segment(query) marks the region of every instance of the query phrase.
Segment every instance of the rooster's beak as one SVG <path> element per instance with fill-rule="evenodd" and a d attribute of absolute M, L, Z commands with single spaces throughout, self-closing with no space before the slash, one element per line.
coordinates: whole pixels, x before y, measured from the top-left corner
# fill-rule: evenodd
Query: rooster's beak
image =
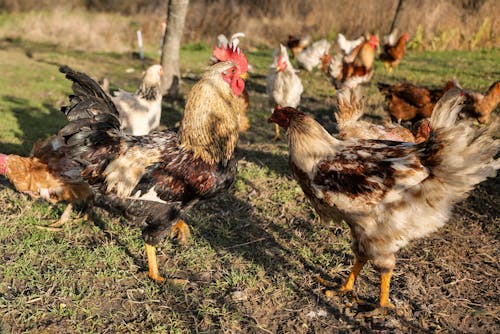
<path fill-rule="evenodd" d="M 240 78 L 244 80 L 246 80 L 248 77 L 248 73 L 246 72 L 241 74 L 240 73 Z"/>

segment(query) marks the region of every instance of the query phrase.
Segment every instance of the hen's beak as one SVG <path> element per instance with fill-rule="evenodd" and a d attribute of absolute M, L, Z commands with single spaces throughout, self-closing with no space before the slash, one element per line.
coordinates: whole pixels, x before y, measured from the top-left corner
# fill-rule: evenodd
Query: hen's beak
<path fill-rule="evenodd" d="M 244 80 L 248 79 L 248 73 L 246 72 L 241 74 L 240 73 L 240 78 Z"/>

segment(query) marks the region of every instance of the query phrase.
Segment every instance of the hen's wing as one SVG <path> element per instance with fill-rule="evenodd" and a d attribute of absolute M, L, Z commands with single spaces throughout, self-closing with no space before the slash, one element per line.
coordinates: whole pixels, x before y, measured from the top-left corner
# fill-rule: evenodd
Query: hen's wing
<path fill-rule="evenodd" d="M 413 144 L 389 141 L 369 140 L 360 140 L 348 144 L 334 155 L 326 158 L 319 162 L 310 183 L 315 195 L 323 198 L 331 206 L 340 206 L 344 203 L 346 212 L 352 212 L 357 210 L 348 207 L 350 202 L 361 205 L 375 205 L 383 201 L 388 202 L 395 200 L 411 187 L 420 183 L 429 176 L 429 172 L 420 160 L 418 152 L 419 146 Z"/>

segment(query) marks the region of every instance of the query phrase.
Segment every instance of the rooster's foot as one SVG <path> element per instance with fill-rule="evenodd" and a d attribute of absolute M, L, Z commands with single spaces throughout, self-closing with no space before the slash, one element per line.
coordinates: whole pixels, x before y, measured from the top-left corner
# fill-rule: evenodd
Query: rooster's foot
<path fill-rule="evenodd" d="M 190 230 L 188 224 L 183 221 L 185 220 L 179 219 L 174 225 L 171 230 L 170 233 L 169 237 L 172 239 L 177 239 L 179 243 L 180 244 L 184 246 L 187 245 L 189 239 L 190 239 L 191 235 Z"/>

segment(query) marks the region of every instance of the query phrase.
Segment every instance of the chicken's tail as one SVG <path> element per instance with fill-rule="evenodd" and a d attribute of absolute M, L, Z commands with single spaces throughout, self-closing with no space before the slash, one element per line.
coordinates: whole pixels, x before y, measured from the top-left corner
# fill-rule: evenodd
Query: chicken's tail
<path fill-rule="evenodd" d="M 422 144 L 424 148 L 422 159 L 423 163 L 430 169 L 431 176 L 426 184 L 436 186 L 435 193 L 447 198 L 453 202 L 463 199 L 474 186 L 489 177 L 495 176 L 497 171 L 500 167 L 500 161 L 496 158 L 500 145 L 500 141 L 492 138 L 491 133 L 498 125 L 493 123 L 481 128 L 474 126 L 470 120 L 457 120 L 458 115 L 462 108 L 465 97 L 461 90 L 455 88 L 448 91 L 437 103 L 432 114 L 430 122 L 431 133 L 429 140 Z"/>
<path fill-rule="evenodd" d="M 334 113 L 339 129 L 354 123 L 360 119 L 364 112 L 365 105 L 365 101 L 361 95 L 360 87 L 352 89 L 353 88 L 343 88 L 337 91 L 337 101 L 338 111 Z"/>
<path fill-rule="evenodd" d="M 119 113 L 111 98 L 107 95 L 99 84 L 87 75 L 73 70 L 67 66 L 63 66 L 59 68 L 60 72 L 65 73 L 67 78 L 73 82 L 72 88 L 74 93 L 70 97 L 70 105 L 62 107 L 61 110 L 66 116 L 69 122 L 63 129 L 61 129 L 59 134 L 65 137 L 71 136 L 82 131 L 82 129 L 88 130 L 89 129 L 109 130 L 113 129 L 118 130 L 120 129 Z"/>
<path fill-rule="evenodd" d="M 64 155 L 61 160 L 65 167 L 61 169 L 61 176 L 69 182 L 80 182 L 92 179 L 95 184 L 100 180 L 100 174 L 111 158 L 119 152 L 119 142 L 124 135 L 120 129 L 119 115 L 116 107 L 109 96 L 105 93 L 99 84 L 84 73 L 75 71 L 64 65 L 59 71 L 66 74 L 66 78 L 72 81 L 73 95 L 70 95 L 70 106 L 62 106 L 61 110 L 67 117 L 69 123 L 59 131 L 58 136 L 62 138 L 64 143 Z"/>

